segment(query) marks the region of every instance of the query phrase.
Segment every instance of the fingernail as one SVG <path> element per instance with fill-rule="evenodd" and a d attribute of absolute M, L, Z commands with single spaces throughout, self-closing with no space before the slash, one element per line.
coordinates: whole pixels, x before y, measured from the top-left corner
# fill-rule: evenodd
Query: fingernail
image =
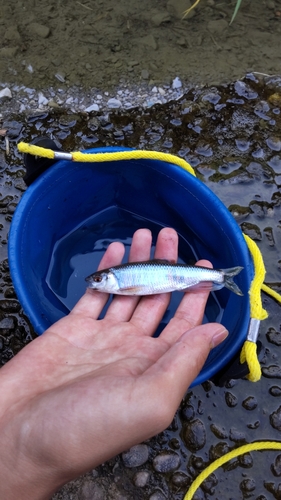
<path fill-rule="evenodd" d="M 220 330 L 219 328 L 212 338 L 211 345 L 212 349 L 216 347 L 224 341 L 227 337 L 229 333 L 223 326 Z"/>

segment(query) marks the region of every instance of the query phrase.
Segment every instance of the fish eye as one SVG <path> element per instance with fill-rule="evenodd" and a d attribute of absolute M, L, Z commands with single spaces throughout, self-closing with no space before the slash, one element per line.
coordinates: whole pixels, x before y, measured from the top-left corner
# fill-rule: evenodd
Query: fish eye
<path fill-rule="evenodd" d="M 98 275 L 96 276 L 94 276 L 93 279 L 94 282 L 99 283 L 102 281 L 102 276 Z"/>

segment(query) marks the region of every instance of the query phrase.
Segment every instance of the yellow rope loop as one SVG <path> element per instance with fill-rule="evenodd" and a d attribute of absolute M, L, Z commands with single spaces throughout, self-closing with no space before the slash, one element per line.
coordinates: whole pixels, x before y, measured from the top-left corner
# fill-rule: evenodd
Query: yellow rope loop
<path fill-rule="evenodd" d="M 242 348 L 240 356 L 240 363 L 244 363 L 246 361 L 250 372 L 247 378 L 252 382 L 256 382 L 260 380 L 262 374 L 260 364 L 257 355 L 257 345 L 253 342 L 246 340 Z"/>
<path fill-rule="evenodd" d="M 281 443 L 276 441 L 259 441 L 253 443 L 244 445 L 238 448 L 233 450 L 221 457 L 216 460 L 212 463 L 204 470 L 199 474 L 192 484 L 185 496 L 183 500 L 192 500 L 194 494 L 206 478 L 211 474 L 217 469 L 232 459 L 252 451 L 257 451 L 269 449 L 272 450 L 281 450 Z"/>

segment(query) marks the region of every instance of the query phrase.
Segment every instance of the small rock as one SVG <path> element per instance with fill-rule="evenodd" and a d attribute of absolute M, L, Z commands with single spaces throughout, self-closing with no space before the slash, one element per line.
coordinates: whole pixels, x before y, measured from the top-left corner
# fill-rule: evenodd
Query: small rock
<path fill-rule="evenodd" d="M 109 108 L 114 109 L 120 108 L 122 104 L 121 105 L 121 101 L 115 98 L 110 98 L 107 103 Z"/>
<path fill-rule="evenodd" d="M 244 443 L 246 440 L 245 433 L 234 428 L 231 428 L 230 430 L 229 437 L 231 441 L 238 443 Z"/>
<path fill-rule="evenodd" d="M 222 439 L 227 439 L 228 437 L 228 433 L 225 428 L 215 424 L 211 424 L 210 427 L 211 430 L 216 437 Z"/>
<path fill-rule="evenodd" d="M 257 406 L 257 399 L 255 397 L 251 396 L 247 397 L 242 403 L 242 405 L 245 409 L 250 411 L 254 410 Z"/>
<path fill-rule="evenodd" d="M 16 26 L 9 26 L 4 35 L 4 39 L 10 42 L 13 41 L 17 43 L 18 42 L 20 42 L 21 38 L 17 28 Z"/>
<path fill-rule="evenodd" d="M 141 77 L 146 80 L 150 79 L 149 78 L 149 71 L 145 69 L 141 71 Z"/>
<path fill-rule="evenodd" d="M 279 406 L 279 408 L 274 412 L 270 415 L 270 422 L 273 428 L 278 430 L 279 432 L 281 429 L 281 406 Z"/>
<path fill-rule="evenodd" d="M 264 377 L 269 378 L 281 379 L 281 367 L 278 365 L 271 365 L 262 368 L 262 373 Z"/>
<path fill-rule="evenodd" d="M 281 139 L 278 137 L 268 137 L 270 138 L 266 139 L 266 143 L 269 148 L 274 151 L 278 151 L 278 153 L 281 149 Z"/>
<path fill-rule="evenodd" d="M 95 111 L 99 111 L 99 107 L 98 104 L 94 103 L 93 104 L 89 106 L 84 110 L 89 113 L 90 112 Z"/>
<path fill-rule="evenodd" d="M 184 472 L 180 471 L 176 472 L 172 475 L 172 484 L 177 488 L 186 488 L 189 486 L 190 482 L 190 477 L 185 474 Z"/>
<path fill-rule="evenodd" d="M 106 499 L 106 495 L 102 485 L 96 482 L 95 482 L 88 481 L 83 484 L 81 491 L 79 493 L 79 499 L 82 500 L 104 500 Z"/>
<path fill-rule="evenodd" d="M 210 460 L 213 461 L 218 459 L 223 456 L 230 451 L 229 445 L 227 443 L 223 442 L 220 442 L 215 445 L 213 445 L 210 447 L 209 456 Z"/>
<path fill-rule="evenodd" d="M 151 22 L 156 26 L 160 26 L 160 25 L 171 21 L 171 17 L 169 13 L 166 11 L 162 11 L 160 12 L 155 14 L 151 16 Z"/>
<path fill-rule="evenodd" d="M 183 439 L 187 447 L 190 451 L 195 452 L 201 449 L 205 446 L 206 442 L 206 430 L 204 425 L 202 421 L 198 419 L 194 419 L 194 420 L 188 423 L 184 424 L 183 431 Z"/>
<path fill-rule="evenodd" d="M 276 5 L 274 1 L 272 0 L 268 0 L 266 4 L 268 9 L 273 10 L 277 9 L 276 8 Z"/>
<path fill-rule="evenodd" d="M 281 388 L 278 386 L 272 386 L 271 388 L 270 386 L 269 393 L 274 397 L 280 397 L 281 395 Z"/>
<path fill-rule="evenodd" d="M 152 493 L 153 494 L 149 496 L 149 500 L 166 500 L 167 497 L 165 495 L 161 490 L 158 489 Z"/>
<path fill-rule="evenodd" d="M 0 300 L 0 308 L 3 312 L 12 313 L 18 312 L 21 308 L 21 307 L 20 303 L 16 300 Z"/>
<path fill-rule="evenodd" d="M 175 471 L 179 466 L 180 464 L 180 458 L 178 454 L 173 452 L 171 452 L 163 451 L 154 458 L 153 462 L 153 466 L 156 471 L 162 473 L 167 473 Z"/>
<path fill-rule="evenodd" d="M 125 466 L 129 468 L 137 467 L 142 465 L 148 460 L 149 454 L 149 449 L 147 445 L 143 444 L 139 444 L 134 446 L 127 451 L 123 453 L 122 454 L 122 458 Z"/>
<path fill-rule="evenodd" d="M 146 486 L 148 482 L 150 477 L 150 473 L 147 471 L 140 471 L 136 473 L 134 477 L 134 483 L 136 487 L 140 487 L 142 488 Z"/>
<path fill-rule="evenodd" d="M 19 49 L 17 48 L 19 47 L 2 47 L 0 50 L 0 57 L 8 58 L 13 58 L 17 53 Z"/>
<path fill-rule="evenodd" d="M 218 19 L 220 20 L 210 20 L 207 25 L 207 28 L 210 33 L 219 35 L 220 34 L 221 34 L 228 29 L 228 23 L 227 21 L 223 19 Z"/>
<path fill-rule="evenodd" d="M 281 455 L 279 454 L 276 458 L 274 462 L 271 466 L 271 470 L 275 477 L 280 477 L 281 475 Z"/>
<path fill-rule="evenodd" d="M 173 89 L 177 89 L 182 87 L 182 83 L 180 79 L 177 77 L 173 80 L 172 85 L 172 87 Z"/>
<path fill-rule="evenodd" d="M 51 108 L 56 109 L 60 108 L 60 105 L 53 99 L 52 99 L 48 101 L 48 106 Z"/>
<path fill-rule="evenodd" d="M 30 31 L 34 34 L 37 35 L 42 38 L 46 38 L 49 36 L 50 32 L 50 28 L 44 25 L 42 25 L 38 23 L 31 23 L 29 26 Z"/>
<path fill-rule="evenodd" d="M 40 93 L 39 91 L 38 96 L 38 103 L 39 107 L 42 106 L 46 106 L 48 104 L 48 100 L 41 91 Z"/>
<path fill-rule="evenodd" d="M 5 317 L 7 318 L 3 318 L 0 322 L 0 331 L 5 330 L 13 330 L 15 327 L 15 318 L 13 317 Z"/>
<path fill-rule="evenodd" d="M 230 392 L 227 391 L 225 394 L 225 400 L 228 407 L 234 407 L 238 404 L 238 400 L 236 396 Z"/>
<path fill-rule="evenodd" d="M 12 94 L 10 89 L 7 87 L 6 87 L 0 91 L 0 99 L 10 99 L 12 98 Z"/>
<path fill-rule="evenodd" d="M 158 46 L 157 42 L 155 38 L 152 34 L 141 37 L 138 41 L 140 43 L 148 46 L 154 49 L 155 50 L 157 50 Z"/>

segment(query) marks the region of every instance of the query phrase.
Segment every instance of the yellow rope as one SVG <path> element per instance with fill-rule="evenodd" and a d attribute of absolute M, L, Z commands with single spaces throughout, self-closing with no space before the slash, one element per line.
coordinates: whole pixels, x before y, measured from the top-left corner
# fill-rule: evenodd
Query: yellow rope
<path fill-rule="evenodd" d="M 263 283 L 261 287 L 262 290 L 268 295 L 272 297 L 280 303 L 281 303 L 281 295 L 277 292 L 273 290 L 268 286 Z"/>
<path fill-rule="evenodd" d="M 250 317 L 260 320 L 267 318 L 268 314 L 262 307 L 261 294 L 261 290 L 265 277 L 266 272 L 261 252 L 255 242 L 248 236 L 244 234 L 245 239 L 252 257 L 254 266 L 255 273 L 250 289 L 249 293 L 250 297 Z"/>
<path fill-rule="evenodd" d="M 23 142 L 19 142 L 17 146 L 19 152 L 24 153 L 26 153 L 45 158 L 54 159 L 55 155 L 55 153 L 53 150 L 33 145 Z"/>
<path fill-rule="evenodd" d="M 183 159 L 171 154 L 154 151 L 136 150 L 132 150 L 128 151 L 122 151 L 106 153 L 89 153 L 75 152 L 71 153 L 73 161 L 80 162 L 103 162 L 114 161 L 148 159 L 167 162 L 179 166 L 194 176 L 196 176 L 193 168 Z M 27 143 L 21 142 L 17 145 L 19 151 L 22 153 L 26 153 L 37 156 L 40 156 L 51 159 L 55 159 L 55 153 L 52 149 L 47 149 Z"/>
<path fill-rule="evenodd" d="M 269 449 L 272 450 L 281 450 L 281 442 L 269 441 L 260 441 L 244 445 L 238 448 L 233 450 L 216 460 L 211 464 L 204 470 L 199 474 L 192 484 L 184 498 L 184 500 L 192 500 L 194 494 L 200 486 L 204 480 L 218 468 L 225 464 L 230 460 L 246 453 L 253 451 L 257 451 Z"/>
<path fill-rule="evenodd" d="M 254 319 L 261 320 L 265 319 L 268 315 L 262 306 L 261 291 L 266 272 L 261 252 L 255 242 L 248 236 L 244 234 L 244 237 L 252 257 L 254 268 L 254 277 L 251 283 L 249 292 L 250 302 L 250 317 Z M 257 354 L 257 346 L 255 342 L 246 340 L 242 348 L 240 356 L 240 363 L 247 363 L 249 371 L 248 379 L 253 382 L 256 382 L 260 380 L 262 374 Z"/>

